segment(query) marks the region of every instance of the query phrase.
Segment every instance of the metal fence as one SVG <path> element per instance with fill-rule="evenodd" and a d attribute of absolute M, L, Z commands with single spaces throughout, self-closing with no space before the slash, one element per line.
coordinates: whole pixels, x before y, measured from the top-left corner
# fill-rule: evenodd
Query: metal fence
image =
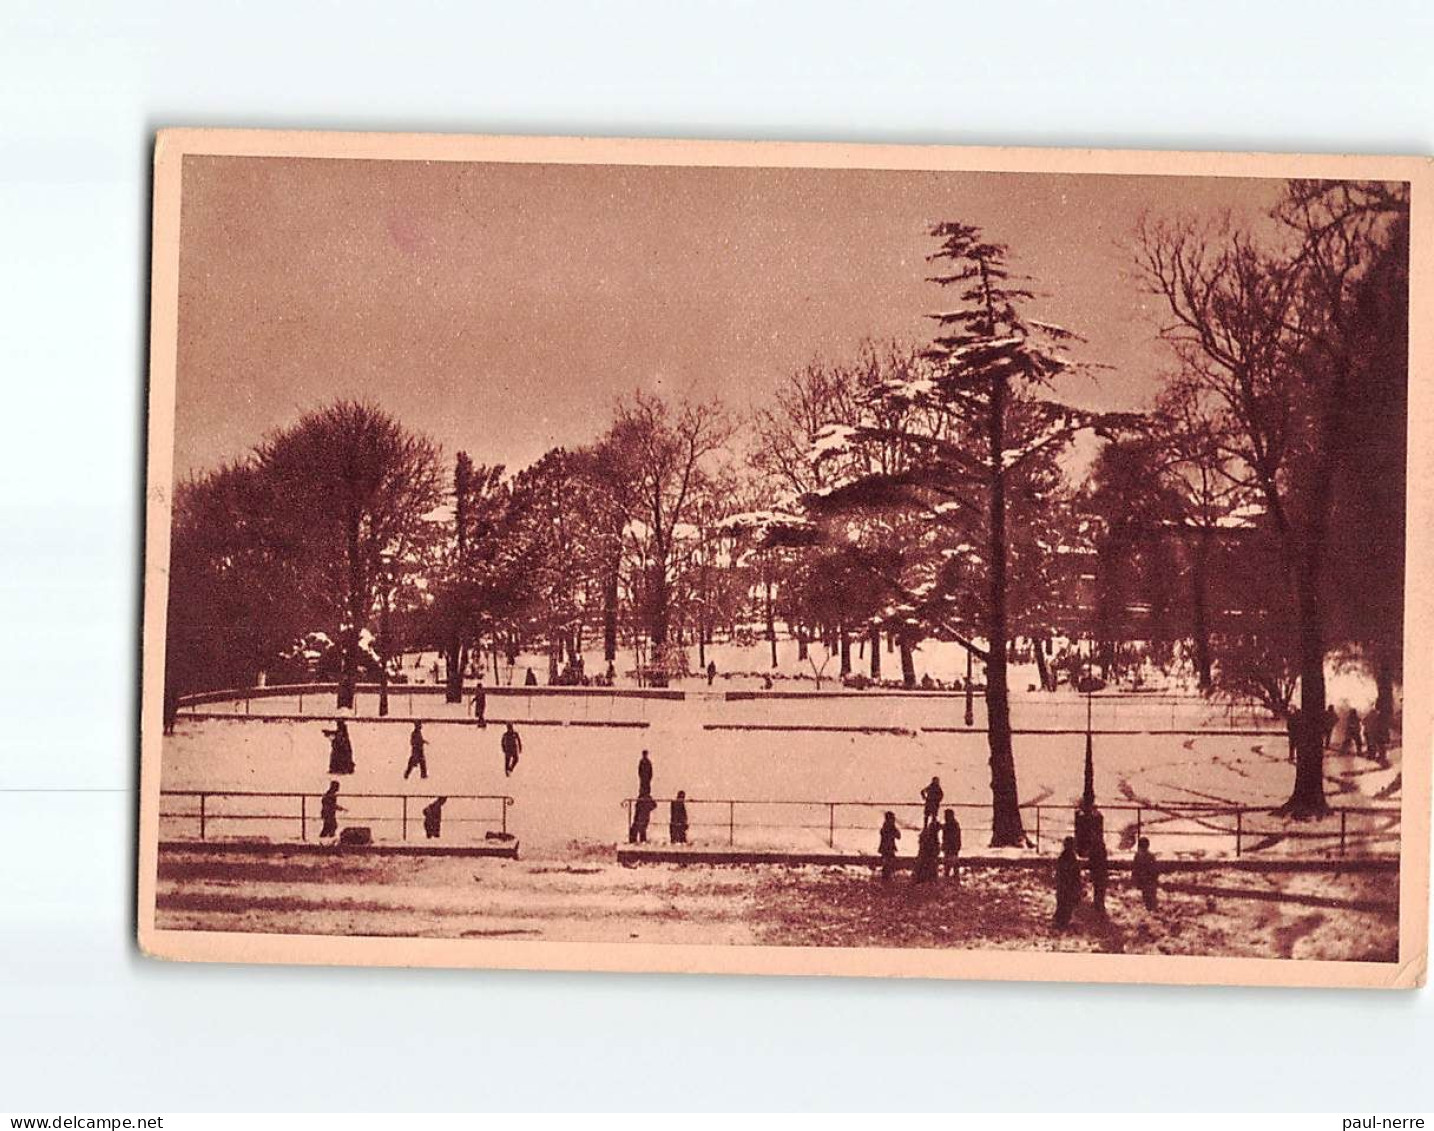
<path fill-rule="evenodd" d="M 1202 803 L 1100 805 L 1107 842 L 1113 850 L 1130 850 L 1142 835 L 1158 841 L 1162 851 L 1184 851 L 1242 856 L 1279 854 L 1289 858 L 1397 855 L 1400 838 L 1399 807 L 1333 807 L 1327 818 L 1297 823 L 1274 815 L 1270 808 Z M 807 849 L 822 843 L 833 851 L 873 852 L 885 811 L 893 811 L 905 832 L 921 829 L 924 806 L 919 802 L 686 798 L 690 841 L 734 847 Z M 1020 806 L 1030 851 L 1041 856 L 1058 850 L 1066 836 L 1074 835 L 1076 805 L 1033 803 Z M 989 803 L 943 803 L 940 808 L 957 812 L 967 853 L 987 842 L 991 829 Z M 650 839 L 664 839 L 672 799 L 656 799 L 658 808 L 651 816 Z M 627 836 L 631 832 L 636 797 L 623 800 Z"/>
<path fill-rule="evenodd" d="M 165 839 L 299 841 L 317 840 L 321 827 L 321 793 L 199 790 L 161 790 L 161 825 L 177 834 Z M 339 826 L 369 826 L 376 842 L 402 842 L 424 838 L 423 808 L 438 795 L 340 793 Z M 514 798 L 504 795 L 447 794 L 441 822 L 441 840 L 461 843 L 483 841 L 490 832 L 506 837 L 508 810 Z"/>

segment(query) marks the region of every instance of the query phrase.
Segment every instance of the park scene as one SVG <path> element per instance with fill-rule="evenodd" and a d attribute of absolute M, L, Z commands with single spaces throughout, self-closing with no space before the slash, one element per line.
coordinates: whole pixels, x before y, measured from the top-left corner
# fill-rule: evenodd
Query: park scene
<path fill-rule="evenodd" d="M 1410 222 L 1407 185 L 1370 182 L 755 168 L 491 164 L 186 157 L 181 227 L 179 347 L 167 584 L 156 925 L 181 930 L 580 942 L 990 949 L 1398 962 Z"/>

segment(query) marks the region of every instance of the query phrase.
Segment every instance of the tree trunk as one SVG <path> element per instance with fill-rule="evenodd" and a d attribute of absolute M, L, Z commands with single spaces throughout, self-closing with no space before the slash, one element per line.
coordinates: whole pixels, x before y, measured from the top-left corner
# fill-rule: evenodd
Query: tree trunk
<path fill-rule="evenodd" d="M 1212 684 L 1212 670 L 1208 616 L 1208 564 L 1211 534 L 1208 528 L 1202 527 L 1197 537 L 1195 556 L 1192 571 L 1192 598 L 1194 659 L 1201 692 L 1208 691 Z"/>
<path fill-rule="evenodd" d="M 769 572 L 765 579 L 765 617 L 766 633 L 770 648 L 771 662 L 771 667 L 775 669 L 778 665 L 777 642 L 774 613 L 772 580 Z"/>
<path fill-rule="evenodd" d="M 1004 420 L 1006 393 L 1003 375 L 991 376 L 991 408 L 989 420 L 990 508 L 988 561 L 989 565 L 987 622 L 988 650 L 986 685 L 989 759 L 992 795 L 992 847 L 1023 847 L 1027 844 L 1022 821 L 1011 733 L 1007 679 L 1008 612 L 1005 475 L 1004 462 Z"/>
<path fill-rule="evenodd" d="M 1042 640 L 1033 640 L 1035 661 L 1038 671 L 1038 677 L 1042 691 L 1050 691 L 1054 690 L 1044 652 L 1044 646 Z"/>
<path fill-rule="evenodd" d="M 904 687 L 908 689 L 914 688 L 916 684 L 916 676 L 914 662 L 914 650 L 907 632 L 903 630 L 898 636 L 903 683 Z"/>
<path fill-rule="evenodd" d="M 603 621 L 604 661 L 610 664 L 616 663 L 618 642 L 618 610 L 620 561 L 613 561 L 606 572 L 603 581 Z"/>
<path fill-rule="evenodd" d="M 846 624 L 842 624 L 839 630 L 840 668 L 840 676 L 844 678 L 850 675 L 851 669 L 851 660 L 850 637 Z"/>
<path fill-rule="evenodd" d="M 807 633 L 804 627 L 799 626 L 797 630 L 798 656 L 798 662 L 804 662 L 808 660 L 809 649 Z"/>
<path fill-rule="evenodd" d="M 348 579 L 347 608 L 349 624 L 341 635 L 342 667 L 337 694 L 337 708 L 342 709 L 353 709 L 355 699 L 358 661 L 358 640 L 364 618 L 364 599 L 359 540 L 360 517 L 351 503 L 347 515 L 347 533 Z"/>
<path fill-rule="evenodd" d="M 466 659 L 466 648 L 462 641 L 460 630 L 456 625 L 452 630 L 445 653 L 446 672 L 445 677 L 445 703 L 461 703 L 463 695 L 463 671 Z"/>
<path fill-rule="evenodd" d="M 879 681 L 881 677 L 881 635 L 879 627 L 874 626 L 870 628 L 869 637 L 870 663 L 870 678 L 874 681 Z"/>
<path fill-rule="evenodd" d="M 1301 727 L 1298 735 L 1295 784 L 1290 799 L 1276 812 L 1299 820 L 1327 815 L 1329 809 L 1324 790 L 1323 761 L 1324 757 L 1323 724 L 1326 702 L 1323 627 L 1319 593 L 1320 574 L 1318 550 L 1301 553 L 1296 570 L 1296 601 L 1299 619 L 1298 651 L 1301 687 Z"/>
<path fill-rule="evenodd" d="M 1394 686 L 1393 667 L 1385 650 L 1381 648 L 1375 663 L 1375 674 L 1377 693 L 1375 708 L 1387 726 L 1392 723 L 1394 712 Z"/>

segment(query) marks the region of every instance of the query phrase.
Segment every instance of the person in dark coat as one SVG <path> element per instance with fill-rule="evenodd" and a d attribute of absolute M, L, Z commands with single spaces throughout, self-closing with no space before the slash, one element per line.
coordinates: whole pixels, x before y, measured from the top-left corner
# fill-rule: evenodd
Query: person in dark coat
<path fill-rule="evenodd" d="M 1150 850 L 1148 837 L 1140 837 L 1138 843 L 1132 866 L 1132 883 L 1141 893 L 1145 907 L 1150 910 L 1155 910 L 1157 905 L 1158 877 L 1158 865 L 1156 858 Z"/>
<path fill-rule="evenodd" d="M 923 826 L 937 823 L 940 806 L 944 797 L 944 793 L 938 777 L 933 776 L 931 782 L 921 791 L 920 795 L 924 803 L 924 817 Z"/>
<path fill-rule="evenodd" d="M 707 683 L 710 688 L 713 684 L 717 670 L 715 660 L 709 660 L 706 667 L 706 671 Z"/>
<path fill-rule="evenodd" d="M 422 810 L 426 839 L 436 839 L 440 837 L 441 833 L 442 809 L 448 798 L 444 796 L 439 796 Z"/>
<path fill-rule="evenodd" d="M 653 767 L 648 751 L 644 749 L 641 753 L 637 769 L 639 786 L 638 793 L 639 797 L 650 797 L 653 774 Z"/>
<path fill-rule="evenodd" d="M 959 855 L 962 845 L 961 829 L 953 810 L 949 808 L 945 812 L 944 822 L 941 827 L 941 838 L 944 861 L 944 873 L 947 878 L 955 878 L 957 885 L 960 885 L 959 862 Z"/>
<path fill-rule="evenodd" d="M 509 777 L 518 764 L 522 748 L 522 739 L 511 722 L 506 724 L 506 729 L 501 738 L 500 744 L 504 755 L 504 775 Z"/>
<path fill-rule="evenodd" d="M 897 842 L 902 834 L 897 826 L 894 812 L 886 811 L 881 829 L 878 853 L 882 861 L 882 880 L 889 880 L 893 872 L 897 850 Z"/>
<path fill-rule="evenodd" d="M 534 687 L 538 685 L 538 681 L 533 669 L 529 667 L 526 672 L 524 681 L 524 685 L 528 687 Z"/>
<path fill-rule="evenodd" d="M 1365 718 L 1364 729 L 1369 757 L 1385 767 L 1388 763 L 1387 754 L 1389 736 L 1387 724 L 1382 712 L 1377 707 Z"/>
<path fill-rule="evenodd" d="M 329 838 L 337 835 L 337 813 L 345 809 L 338 804 L 339 782 L 331 781 L 329 788 L 322 796 L 320 803 L 320 812 L 322 823 L 320 838 Z"/>
<path fill-rule="evenodd" d="M 1080 862 L 1076 854 L 1074 837 L 1065 837 L 1063 849 L 1056 863 L 1055 874 L 1056 906 L 1053 923 L 1056 929 L 1063 930 L 1069 926 L 1073 915 L 1082 898 L 1082 884 Z"/>
<path fill-rule="evenodd" d="M 674 844 L 686 844 L 689 825 L 685 791 L 679 790 L 671 805 L 669 832 L 670 832 L 670 842 Z"/>
<path fill-rule="evenodd" d="M 335 720 L 335 729 L 322 731 L 331 741 L 331 748 L 329 770 L 330 774 L 353 774 L 355 770 L 351 741 L 344 719 Z"/>
<path fill-rule="evenodd" d="M 1101 918 L 1106 918 L 1105 898 L 1109 881 L 1109 862 L 1107 848 L 1103 837 L 1098 837 L 1091 841 L 1088 856 L 1088 866 L 1092 887 L 1094 911 Z"/>
<path fill-rule="evenodd" d="M 1338 721 L 1338 715 L 1335 708 L 1332 704 L 1327 704 L 1323 719 L 1323 732 L 1325 749 L 1332 746 L 1332 737 Z"/>
<path fill-rule="evenodd" d="M 629 843 L 647 843 L 647 836 L 652 813 L 656 810 L 657 804 L 649 793 L 636 799 L 633 810 L 633 822 L 629 832 Z"/>
<path fill-rule="evenodd" d="M 1292 706 L 1288 711 L 1286 723 L 1289 747 L 1289 760 L 1293 763 L 1296 759 L 1298 735 L 1302 717 L 1299 708 Z"/>
<path fill-rule="evenodd" d="M 411 753 L 403 775 L 405 781 L 415 768 L 419 770 L 422 780 L 428 777 L 425 753 L 427 742 L 422 733 L 421 722 L 415 720 L 410 737 Z"/>
<path fill-rule="evenodd" d="M 481 675 L 478 675 L 472 702 L 474 716 L 479 724 L 485 724 L 486 702 L 486 694 Z"/>
<path fill-rule="evenodd" d="M 938 877 L 939 865 L 938 861 L 940 830 L 939 822 L 933 819 L 922 827 L 918 840 L 918 849 L 913 878 L 913 882 L 918 883 L 934 882 Z"/>
<path fill-rule="evenodd" d="M 1347 753 L 1353 744 L 1354 754 L 1363 756 L 1364 747 L 1360 716 L 1355 708 L 1350 708 L 1345 717 L 1345 728 L 1341 748 L 1341 753 Z"/>

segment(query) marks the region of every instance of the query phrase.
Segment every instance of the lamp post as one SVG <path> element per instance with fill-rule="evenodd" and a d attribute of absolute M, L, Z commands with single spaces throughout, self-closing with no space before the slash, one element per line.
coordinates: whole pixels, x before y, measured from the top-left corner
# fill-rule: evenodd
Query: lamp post
<path fill-rule="evenodd" d="M 1093 745 L 1093 697 L 1095 686 L 1088 662 L 1084 679 L 1084 686 L 1087 702 L 1087 720 L 1086 724 L 1083 792 L 1075 816 L 1075 838 L 1077 855 L 1084 857 L 1088 856 L 1092 845 L 1103 837 L 1103 817 L 1096 803 L 1094 784 Z"/>

